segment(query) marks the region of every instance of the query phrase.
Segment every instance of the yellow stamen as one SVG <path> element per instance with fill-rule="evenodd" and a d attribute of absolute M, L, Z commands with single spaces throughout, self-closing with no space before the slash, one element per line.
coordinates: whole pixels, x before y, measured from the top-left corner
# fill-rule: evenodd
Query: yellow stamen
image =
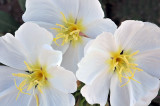
<path fill-rule="evenodd" d="M 32 88 L 34 93 L 34 89 L 38 88 L 36 89 L 41 93 L 43 93 L 42 88 L 43 87 L 49 86 L 48 79 L 50 77 L 51 77 L 47 72 L 45 67 L 42 68 L 38 63 L 34 65 L 30 66 L 32 65 L 30 65 L 26 62 L 23 63 L 26 65 L 26 66 L 28 70 L 28 71 L 25 72 L 27 73 L 18 73 L 14 74 L 16 73 L 11 74 L 15 77 L 19 77 L 24 79 L 19 85 L 18 87 L 16 81 L 14 78 L 14 82 L 16 87 L 19 91 L 17 96 L 16 99 L 17 100 L 21 92 L 23 94 L 32 95 L 29 93 L 25 93 L 28 91 L 32 90 Z M 38 100 L 37 98 L 38 96 L 36 97 L 36 101 Z M 25 90 L 26 92 L 24 92 Z M 39 105 L 38 103 L 37 105 Z"/>
<path fill-rule="evenodd" d="M 63 20 L 66 24 L 67 22 L 67 20 L 64 14 L 62 13 L 64 12 L 60 12 L 63 17 Z"/>
<path fill-rule="evenodd" d="M 17 86 L 16 81 L 14 78 L 14 82 L 16 87 L 19 91 L 18 96 L 17 94 L 16 101 L 18 98 L 20 93 L 27 94 L 27 95 L 31 95 L 31 94 L 23 92 L 23 87 L 25 84 L 25 80 L 23 80 L 19 86 L 20 87 Z"/>
<path fill-rule="evenodd" d="M 35 95 L 36 101 L 37 106 L 39 106 L 39 99 L 37 94 Z"/>
<path fill-rule="evenodd" d="M 40 93 L 44 93 L 43 92 L 39 86 L 38 85 L 38 89 Z"/>
<path fill-rule="evenodd" d="M 28 64 L 26 61 L 24 61 L 25 65 L 26 65 L 28 70 L 31 71 L 32 71 L 32 69 Z"/>
<path fill-rule="evenodd" d="M 31 82 L 28 87 L 27 90 L 27 91 L 31 90 L 34 85 L 34 84 L 35 83 Z"/>
<path fill-rule="evenodd" d="M 16 73 L 12 73 L 13 76 L 25 78 L 30 77 L 32 76 L 25 74 L 21 73 L 15 74 Z"/>
<path fill-rule="evenodd" d="M 81 43 L 82 41 L 82 36 L 80 36 L 80 32 L 84 31 L 85 29 L 83 25 L 82 24 L 82 20 L 78 21 L 71 16 L 70 15 L 67 19 L 65 16 L 61 11 L 63 25 L 59 24 L 56 24 L 58 28 L 50 28 L 56 30 L 57 34 L 55 38 L 52 40 L 56 43 L 55 44 L 59 45 L 57 42 L 57 40 L 61 39 L 62 41 L 61 45 L 63 46 L 64 45 L 71 42 L 74 47 L 76 44 L 77 43 Z"/>
<path fill-rule="evenodd" d="M 117 71 L 115 72 L 119 75 L 118 76 L 120 83 L 122 83 L 122 78 L 124 78 L 128 80 L 126 83 L 121 86 L 121 87 L 127 85 L 130 81 L 131 80 L 136 81 L 137 83 L 141 83 L 139 82 L 138 81 L 134 79 L 135 72 L 144 71 L 136 66 L 138 66 L 139 65 L 134 63 L 134 59 L 133 56 L 134 56 L 139 52 L 137 51 L 133 53 L 128 52 L 130 51 L 124 51 L 120 49 L 116 52 L 112 52 L 110 53 L 111 57 L 111 58 L 106 61 L 110 66 L 110 71 Z"/>

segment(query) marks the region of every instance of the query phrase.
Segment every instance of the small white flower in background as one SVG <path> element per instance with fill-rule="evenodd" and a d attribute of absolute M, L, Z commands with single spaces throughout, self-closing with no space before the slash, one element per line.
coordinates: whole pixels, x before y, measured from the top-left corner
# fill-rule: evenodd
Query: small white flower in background
<path fill-rule="evenodd" d="M 79 68 L 76 75 L 78 79 L 86 84 L 81 90 L 82 95 L 85 97 L 89 104 L 93 104 L 98 103 L 103 106 L 107 103 L 108 94 L 110 90 L 110 100 L 111 106 L 147 106 L 150 104 L 151 100 L 155 98 L 158 93 L 159 88 L 160 70 L 160 28 L 153 24 L 147 22 L 135 21 L 128 20 L 128 21 L 123 22 L 121 26 L 116 30 L 114 36 L 110 33 L 107 32 L 100 35 L 93 41 L 88 44 L 85 49 L 85 55 L 81 62 L 78 65 Z"/>
<path fill-rule="evenodd" d="M 71 93 L 75 92 L 77 88 L 76 82 L 76 78 L 72 72 L 66 70 L 60 66 L 62 59 L 62 53 L 59 51 L 53 50 L 51 46 L 52 40 L 53 37 L 51 33 L 35 24 L 31 23 L 25 23 L 15 32 L 15 37 L 9 33 L 4 36 L 0 37 L 0 62 L 8 66 L 0 66 L 0 105 L 5 106 L 74 106 L 75 100 Z"/>
<path fill-rule="evenodd" d="M 31 21 L 38 24 L 43 27 L 52 32 L 54 36 L 53 43 L 52 45 L 54 49 L 60 50 L 64 53 L 63 57 L 62 66 L 63 66 L 69 70 L 73 71 L 75 73 L 77 69 L 77 64 L 82 57 L 83 57 L 84 52 L 84 47 L 89 40 L 92 39 L 96 38 L 97 35 L 105 31 L 109 32 L 114 33 L 117 27 L 114 23 L 114 22 L 107 18 L 108 19 L 102 19 L 104 18 L 104 14 L 100 4 L 98 0 L 46 0 L 48 1 L 40 0 L 26 0 L 26 10 L 23 16 L 23 20 L 26 22 Z"/>

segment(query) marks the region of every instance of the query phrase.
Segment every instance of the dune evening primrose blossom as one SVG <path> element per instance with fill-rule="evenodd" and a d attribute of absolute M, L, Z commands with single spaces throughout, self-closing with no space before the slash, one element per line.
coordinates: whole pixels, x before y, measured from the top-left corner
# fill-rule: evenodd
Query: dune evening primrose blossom
<path fill-rule="evenodd" d="M 52 40 L 52 34 L 43 28 L 41 28 L 37 25 L 32 23 L 25 23 L 15 32 L 15 37 L 9 33 L 4 36 L 0 37 L 0 62 L 8 66 L 0 66 L 0 105 L 5 106 L 74 106 L 75 100 L 71 93 L 75 92 L 77 87 L 76 84 L 76 79 L 73 73 L 64 69 L 60 66 L 62 59 L 62 53 L 59 51 L 53 50 L 51 46 Z"/>
<path fill-rule="evenodd" d="M 116 30 L 114 36 L 111 33 L 105 32 L 99 35 L 96 39 L 89 43 L 87 45 L 85 49 L 85 56 L 78 65 L 79 68 L 76 74 L 78 79 L 86 84 L 81 90 L 82 94 L 90 104 L 98 103 L 102 106 L 106 104 L 108 96 L 110 90 L 110 100 L 111 106 L 148 106 L 151 101 L 158 93 L 159 87 L 160 71 L 160 28 L 153 24 L 146 22 L 128 20 L 122 23 L 120 27 Z"/>
<path fill-rule="evenodd" d="M 84 47 L 89 40 L 92 39 L 96 38 L 96 36 L 104 31 L 110 32 L 113 33 L 116 29 L 117 28 L 115 24 L 109 19 L 108 18 L 104 19 L 104 14 L 100 4 L 98 0 L 46 0 L 48 1 L 40 0 L 26 0 L 26 10 L 23 16 L 23 20 L 26 22 L 31 21 L 38 24 L 43 27 L 52 32 L 53 36 L 54 36 L 52 45 L 54 49 L 56 49 L 60 50 L 64 53 L 63 57 L 62 66 L 74 72 L 77 70 L 77 64 L 79 61 L 83 56 Z"/>

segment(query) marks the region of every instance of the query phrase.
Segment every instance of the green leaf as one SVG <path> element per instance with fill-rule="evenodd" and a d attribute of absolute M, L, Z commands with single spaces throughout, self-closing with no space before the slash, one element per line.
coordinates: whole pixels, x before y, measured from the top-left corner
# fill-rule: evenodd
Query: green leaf
<path fill-rule="evenodd" d="M 25 11 L 25 4 L 26 0 L 18 0 L 20 6 L 23 11 Z"/>
<path fill-rule="evenodd" d="M 4 34 L 0 33 L 0 37 L 1 36 Z"/>
<path fill-rule="evenodd" d="M 20 24 L 17 23 L 11 15 L 5 12 L 1 11 L 0 12 L 0 33 L 3 34 L 8 32 L 12 33 L 16 31 L 20 25 Z"/>

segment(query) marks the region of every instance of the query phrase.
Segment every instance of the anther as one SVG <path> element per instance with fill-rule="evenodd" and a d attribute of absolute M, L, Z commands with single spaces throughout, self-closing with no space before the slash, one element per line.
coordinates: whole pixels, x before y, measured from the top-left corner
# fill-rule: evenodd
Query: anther
<path fill-rule="evenodd" d="M 120 54 L 121 56 L 123 54 L 124 50 L 122 50 Z"/>

